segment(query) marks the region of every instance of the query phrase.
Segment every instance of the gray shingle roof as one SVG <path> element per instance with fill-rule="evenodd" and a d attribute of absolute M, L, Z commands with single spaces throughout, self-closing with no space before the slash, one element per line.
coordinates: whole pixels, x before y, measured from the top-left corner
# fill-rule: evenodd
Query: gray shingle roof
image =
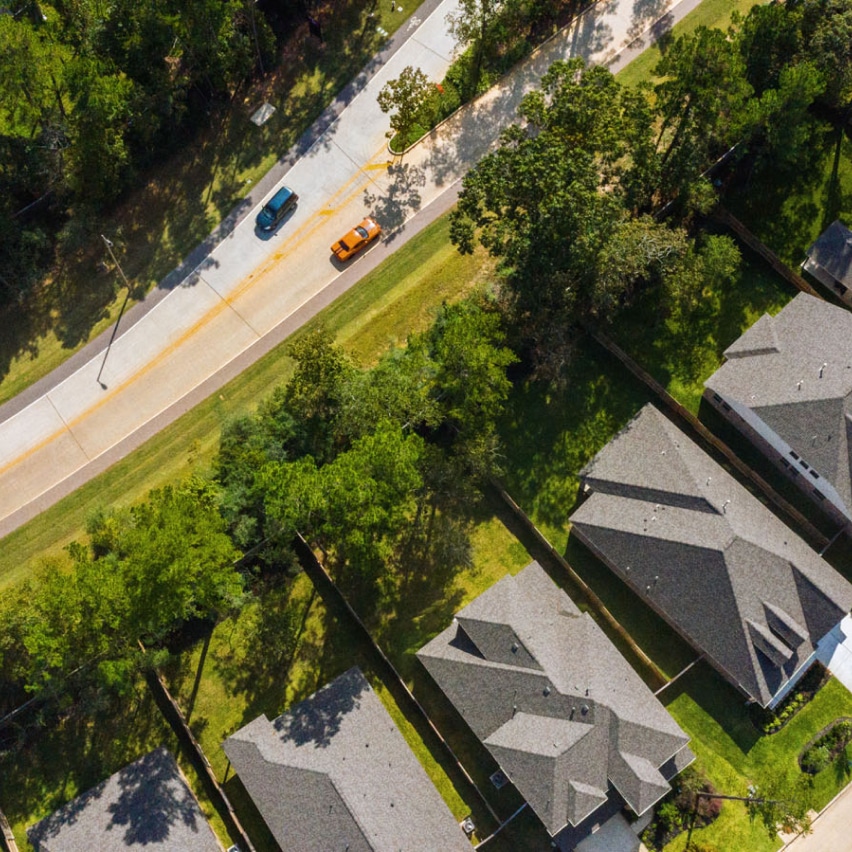
<path fill-rule="evenodd" d="M 454 852 L 469 852 L 470 844 L 380 701 L 358 668 L 353 668 L 272 722 L 262 715 L 227 739 L 222 747 L 281 849 L 303 852 L 392 852 L 423 849 L 427 837 L 429 847 Z"/>
<path fill-rule="evenodd" d="M 775 317 L 765 315 L 725 352 L 727 362 L 706 381 L 705 386 L 732 403 L 750 411 L 762 424 L 762 428 L 776 434 L 833 486 L 846 509 L 847 516 L 852 517 L 852 483 L 849 434 L 852 430 L 852 313 L 802 292 L 798 295 Z M 776 342 L 775 349 L 768 350 L 752 344 L 755 338 L 765 339 L 767 329 L 771 329 Z"/>
<path fill-rule="evenodd" d="M 583 614 L 535 561 L 514 577 L 504 577 L 457 614 L 456 621 L 416 654 L 476 735 L 483 742 L 553 836 L 567 824 L 576 825 L 605 802 L 610 782 L 637 813 L 642 813 L 670 788 L 657 769 L 686 747 L 688 739 L 636 673 L 587 614 Z"/>
<path fill-rule="evenodd" d="M 28 838 L 38 852 L 87 852 L 113 850 L 144 850 L 148 852 L 221 852 L 222 848 L 208 824 L 195 798 L 184 781 L 173 756 L 164 748 L 159 748 L 121 770 L 27 830 Z"/>
<path fill-rule="evenodd" d="M 621 578 L 724 671 L 748 695 L 766 706 L 811 655 L 817 642 L 837 624 L 852 606 L 852 587 L 816 553 L 651 405 L 647 405 L 581 472 L 581 478 L 593 493 L 571 516 L 573 534 L 592 546 Z M 643 480 L 652 484 L 645 492 L 635 484 Z M 670 465 L 675 477 L 660 471 Z M 659 483 L 671 479 L 665 493 Z"/>
<path fill-rule="evenodd" d="M 837 219 L 823 232 L 807 251 L 807 255 L 830 274 L 832 278 L 844 284 L 848 287 L 852 287 L 852 232 Z"/>

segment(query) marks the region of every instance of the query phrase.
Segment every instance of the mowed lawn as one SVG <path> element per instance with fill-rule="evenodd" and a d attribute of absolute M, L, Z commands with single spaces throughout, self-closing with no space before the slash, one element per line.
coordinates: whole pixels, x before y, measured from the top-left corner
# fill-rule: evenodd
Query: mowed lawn
<path fill-rule="evenodd" d="M 286 353 L 289 340 L 253 365 L 233 381 L 144 444 L 141 448 L 0 541 L 0 588 L 28 577 L 40 558 L 58 555 L 68 543 L 83 536 L 87 517 L 99 507 L 127 505 L 142 499 L 148 491 L 179 480 L 194 472 L 206 473 L 216 452 L 221 428 L 229 419 L 254 410 L 262 399 L 290 376 L 293 364 Z M 337 335 L 338 342 L 358 361 L 367 365 L 376 360 L 392 341 L 404 342 L 409 334 L 427 328 L 439 306 L 485 285 L 492 263 L 482 250 L 464 258 L 448 243 L 449 224 L 446 216 L 427 228 L 307 325 L 306 330 L 321 322 Z"/>
<path fill-rule="evenodd" d="M 852 694 L 836 680 L 830 680 L 811 701 L 777 734 L 760 736 L 750 721 L 742 697 L 705 664 L 699 664 L 668 692 L 664 693 L 663 700 L 671 714 L 692 738 L 691 747 L 698 757 L 698 766 L 707 773 L 720 793 L 746 796 L 751 783 L 759 789 L 770 789 L 770 785 L 779 778 L 796 779 L 801 775 L 797 762 L 798 754 L 812 737 L 837 718 L 852 715 Z M 770 837 L 762 823 L 750 821 L 744 803 L 725 802 L 719 820 L 705 829 L 694 832 L 694 839 L 706 841 L 721 852 L 771 852 L 782 846 L 777 836 Z M 818 773 L 813 780 L 811 804 L 817 810 L 825 806 L 850 779 L 844 756 L 842 762 Z M 684 852 L 686 836 L 682 835 L 666 847 L 666 852 Z"/>
<path fill-rule="evenodd" d="M 754 176 L 724 200 L 727 207 L 791 268 L 797 269 L 804 260 L 807 249 L 825 228 L 838 218 L 852 226 L 852 141 L 846 131 L 817 116 L 811 119 L 812 139 L 809 147 L 811 162 L 793 173 L 770 169 L 755 171 Z"/>

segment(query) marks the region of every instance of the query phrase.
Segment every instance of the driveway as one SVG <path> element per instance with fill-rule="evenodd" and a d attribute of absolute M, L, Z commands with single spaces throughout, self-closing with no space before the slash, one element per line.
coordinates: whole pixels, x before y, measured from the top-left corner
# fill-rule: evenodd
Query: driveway
<path fill-rule="evenodd" d="M 846 852 L 852 852 L 852 834 L 849 829 L 852 824 L 852 785 L 847 785 L 824 810 L 814 818 L 812 834 L 797 836 L 783 847 L 784 852 Z"/>
<path fill-rule="evenodd" d="M 292 186 L 301 197 L 298 208 L 271 239 L 263 240 L 254 233 L 254 216 L 263 198 L 166 297 L 115 340 L 108 352 L 99 352 L 64 379 L 22 408 L 10 405 L 11 414 L 0 425 L 0 536 L 5 535 L 116 461 L 219 387 L 274 345 L 406 239 L 420 210 L 438 210 L 453 202 L 460 178 L 493 144 L 502 129 L 515 119 L 517 105 L 554 60 L 578 55 L 617 69 L 693 8 L 699 0 L 685 0 L 670 9 L 667 1 L 637 4 L 632 0 L 601 0 L 531 56 L 490 91 L 439 127 L 400 163 L 391 163 L 386 147 L 387 117 L 379 110 L 375 96 L 387 80 L 395 78 L 407 64 L 421 68 L 433 80 L 442 79 L 456 49 L 445 19 L 456 8 L 457 0 L 444 0 L 423 20 L 411 17 L 407 39 L 277 183 Z M 387 237 L 345 272 L 331 262 L 327 246 L 369 212 L 383 224 Z"/>
<path fill-rule="evenodd" d="M 817 648 L 816 656 L 846 688 L 852 692 L 852 616 L 847 615 L 819 644 Z"/>

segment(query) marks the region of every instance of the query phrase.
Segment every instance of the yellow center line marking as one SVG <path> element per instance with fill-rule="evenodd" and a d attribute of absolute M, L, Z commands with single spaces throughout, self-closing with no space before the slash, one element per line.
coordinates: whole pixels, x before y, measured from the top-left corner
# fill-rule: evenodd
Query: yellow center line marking
<path fill-rule="evenodd" d="M 296 251 L 327 222 L 327 218 L 344 207 L 374 182 L 369 178 L 346 195 L 335 208 L 327 208 L 314 215 L 319 221 L 309 220 L 299 227 L 285 249 L 277 250 L 243 279 L 227 296 L 223 297 L 205 281 L 220 298 L 202 317 L 121 383 L 111 388 L 96 402 L 62 428 L 57 430 L 23 453 L 0 467 L 0 475 L 4 474 L 11 468 L 21 463 L 67 432 L 73 438 L 72 429 L 94 414 L 118 394 L 143 378 L 178 350 L 183 344 L 230 307 L 261 277 L 266 275 L 280 260 Z M 362 172 L 387 168 L 388 163 L 373 163 L 360 168 L 328 201 L 338 197 L 358 179 Z"/>

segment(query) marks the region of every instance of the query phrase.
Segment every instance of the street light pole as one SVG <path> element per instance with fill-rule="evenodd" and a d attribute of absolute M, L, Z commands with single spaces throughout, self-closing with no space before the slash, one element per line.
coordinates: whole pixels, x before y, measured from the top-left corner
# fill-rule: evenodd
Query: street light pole
<path fill-rule="evenodd" d="M 117 268 L 126 287 L 126 295 L 114 327 L 99 370 L 96 380 L 105 390 L 106 386 L 101 380 L 101 376 L 112 344 L 116 336 L 120 320 L 123 314 L 130 296 L 131 290 L 130 284 L 118 260 L 113 253 L 113 243 L 102 234 L 101 236 L 106 246 L 112 260 Z"/>

